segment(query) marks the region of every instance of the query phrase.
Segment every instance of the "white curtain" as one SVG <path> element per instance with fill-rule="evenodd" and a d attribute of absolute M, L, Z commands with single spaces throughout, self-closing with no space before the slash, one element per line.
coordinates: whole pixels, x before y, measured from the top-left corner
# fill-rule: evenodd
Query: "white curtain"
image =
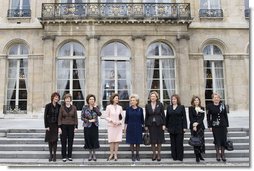
<path fill-rule="evenodd" d="M 127 61 L 125 62 L 126 66 L 126 81 L 128 90 L 128 94 L 130 97 L 131 91 L 131 71 L 130 73 L 131 70 L 129 61 Z"/>
<path fill-rule="evenodd" d="M 57 83 L 57 89 L 60 90 L 60 94 L 61 98 L 63 97 L 66 86 L 70 78 L 70 60 L 58 60 L 58 80 L 59 78 L 61 79 L 57 81 L 61 81 Z"/>
<path fill-rule="evenodd" d="M 174 70 L 171 70 L 175 68 L 174 65 L 174 59 L 164 59 L 166 60 L 162 60 L 162 68 L 163 68 L 162 72 L 163 80 L 166 86 L 166 87 L 169 97 L 171 97 L 173 92 L 172 90 L 176 89 L 175 88 L 175 77 Z M 167 69 L 171 69 L 169 70 Z"/>
<path fill-rule="evenodd" d="M 79 77 L 79 81 L 81 89 L 83 96 L 84 98 L 85 96 L 85 69 L 84 71 L 85 67 L 85 60 L 81 59 L 83 60 L 76 60 L 77 68 Z"/>
<path fill-rule="evenodd" d="M 24 77 L 26 89 L 28 92 L 28 60 L 27 59 L 23 59 L 23 63 L 24 73 L 25 79 Z"/>
<path fill-rule="evenodd" d="M 215 83 L 215 87 L 216 87 L 215 91 L 220 91 L 220 94 L 224 89 L 224 83 L 223 79 L 224 81 L 223 72 L 222 65 L 222 61 L 217 61 L 219 62 L 215 62 L 215 81 L 214 79 Z M 224 93 L 220 95 L 222 96 L 223 97 L 224 97 Z"/>
<path fill-rule="evenodd" d="M 10 106 L 10 101 L 12 95 L 14 91 L 13 91 L 14 89 L 16 84 L 16 80 L 17 66 L 17 60 L 9 60 L 9 64 L 8 79 L 8 85 L 7 96 L 7 100 L 9 100 L 7 103 L 8 106 Z M 8 91 L 8 90 L 12 90 L 12 91 Z"/>
<path fill-rule="evenodd" d="M 149 97 L 149 93 L 152 85 L 153 80 L 154 68 L 155 59 L 147 59 L 147 94 Z"/>
<path fill-rule="evenodd" d="M 102 70 L 101 74 L 102 72 L 101 77 L 101 96 L 103 100 L 107 100 L 108 99 L 103 99 L 104 95 L 105 87 L 106 87 L 105 82 L 105 76 L 106 78 L 105 73 L 105 63 L 107 62 L 103 61 L 101 63 L 101 72 Z"/>

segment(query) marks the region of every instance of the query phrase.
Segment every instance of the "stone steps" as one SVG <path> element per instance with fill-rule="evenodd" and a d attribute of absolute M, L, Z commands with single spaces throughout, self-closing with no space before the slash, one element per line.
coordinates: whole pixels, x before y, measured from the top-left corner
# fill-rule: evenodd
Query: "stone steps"
<path fill-rule="evenodd" d="M 88 151 L 83 149 L 84 139 L 83 130 L 79 129 L 75 136 L 73 148 L 73 162 L 62 163 L 61 159 L 61 144 L 58 140 L 57 158 L 57 162 L 51 162 L 50 165 L 55 166 L 134 166 L 169 166 L 173 165 L 184 166 L 201 166 L 199 165 L 208 166 L 216 166 L 225 165 L 225 163 L 215 161 L 215 152 L 212 133 L 206 129 L 205 132 L 206 152 L 205 156 L 205 161 L 196 165 L 193 147 L 189 146 L 188 142 L 190 135 L 190 130 L 186 131 L 184 139 L 184 162 L 179 162 L 173 161 L 170 154 L 170 141 L 169 134 L 165 133 L 166 142 L 162 146 L 161 156 L 163 161 L 159 162 L 152 162 L 151 159 L 152 155 L 151 146 L 145 146 L 141 143 L 140 154 L 141 162 L 131 162 L 130 157 L 130 150 L 129 145 L 125 143 L 125 136 L 123 136 L 123 141 L 120 143 L 118 155 L 119 160 L 117 162 L 113 161 L 107 162 L 106 159 L 109 155 L 109 145 L 107 139 L 107 129 L 100 129 L 99 134 L 100 148 L 97 152 L 97 162 L 87 162 L 88 155 Z M 46 142 L 44 142 L 45 130 L 43 129 L 0 129 L 0 165 L 5 164 L 14 166 L 22 164 L 22 166 L 45 166 L 49 164 L 48 159 L 48 146 Z M 240 165 L 249 166 L 250 150 L 250 144 L 249 129 L 235 128 L 229 128 L 228 133 L 229 139 L 233 141 L 235 150 L 233 151 L 226 151 L 227 162 L 226 166 L 232 166 L 237 163 Z"/>

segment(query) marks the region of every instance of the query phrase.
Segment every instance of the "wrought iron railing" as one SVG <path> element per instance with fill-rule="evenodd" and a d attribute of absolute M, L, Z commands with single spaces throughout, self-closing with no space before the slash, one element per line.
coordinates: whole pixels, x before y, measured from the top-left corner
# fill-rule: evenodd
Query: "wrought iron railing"
<path fill-rule="evenodd" d="M 31 17 L 31 10 L 29 9 L 9 9 L 7 15 L 7 17 L 11 18 L 12 17 Z"/>
<path fill-rule="evenodd" d="M 200 9 L 199 12 L 199 17 L 202 18 L 223 18 L 223 10 L 221 9 Z"/>
<path fill-rule="evenodd" d="M 27 112 L 27 105 L 17 105 L 19 106 L 13 105 L 3 105 L 3 113 L 6 114 L 26 114 Z"/>
<path fill-rule="evenodd" d="M 245 11 L 245 18 L 249 18 L 250 16 L 250 9 L 245 9 L 244 13 Z"/>
<path fill-rule="evenodd" d="M 114 19 L 123 19 L 127 20 L 132 19 L 159 19 L 170 20 L 191 19 L 190 7 L 190 3 L 75 3 L 69 4 L 71 3 L 42 3 L 42 20 L 60 20 L 93 19 L 97 20 Z"/>

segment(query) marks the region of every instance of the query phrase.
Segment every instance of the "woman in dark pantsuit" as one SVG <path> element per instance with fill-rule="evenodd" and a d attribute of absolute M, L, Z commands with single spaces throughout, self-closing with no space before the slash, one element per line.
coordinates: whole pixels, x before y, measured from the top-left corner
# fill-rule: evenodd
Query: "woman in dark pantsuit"
<path fill-rule="evenodd" d="M 183 145 L 184 134 L 187 128 L 187 124 L 185 108 L 182 104 L 181 106 L 180 97 L 176 94 L 171 96 L 171 105 L 167 107 L 166 122 L 166 126 L 170 134 L 171 148 L 171 155 L 173 159 L 174 160 L 178 160 L 182 161 L 183 159 L 184 152 Z"/>
<path fill-rule="evenodd" d="M 165 142 L 164 132 L 165 128 L 165 118 L 164 107 L 162 103 L 160 102 L 159 101 L 159 96 L 157 92 L 154 91 L 150 93 L 150 103 L 146 104 L 145 109 L 145 129 L 150 131 L 149 132 L 150 136 L 150 140 L 152 148 L 153 154 L 152 161 L 155 161 L 157 158 L 157 161 L 161 161 L 161 154 L 160 156 L 161 150 L 161 144 Z M 156 156 L 156 145 L 157 147 L 157 151 L 158 151 Z"/>
<path fill-rule="evenodd" d="M 227 113 L 225 104 L 223 104 L 220 100 L 220 95 L 217 93 L 213 93 L 212 97 L 213 103 L 209 104 L 207 107 L 207 118 L 208 126 L 209 130 L 213 132 L 214 141 L 216 152 L 216 160 L 219 161 L 220 161 L 220 157 L 224 163 L 225 162 L 226 162 L 225 154 L 225 150 L 227 138 L 227 127 L 229 126 Z"/>
<path fill-rule="evenodd" d="M 204 111 L 204 107 L 201 106 L 201 101 L 199 97 L 194 95 L 191 101 L 191 105 L 189 108 L 189 115 L 190 127 L 191 135 L 200 137 L 202 140 L 202 145 L 200 146 L 194 146 L 194 151 L 196 158 L 196 162 L 200 162 L 200 160 L 204 160 L 203 156 L 202 158 L 202 153 L 205 153 L 205 146 L 204 135 L 204 131 L 205 127 L 203 122 L 205 113 Z"/>

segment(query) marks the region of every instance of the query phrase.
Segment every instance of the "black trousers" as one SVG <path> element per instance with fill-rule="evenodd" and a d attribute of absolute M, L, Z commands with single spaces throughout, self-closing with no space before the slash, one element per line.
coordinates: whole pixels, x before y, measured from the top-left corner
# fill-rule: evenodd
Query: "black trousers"
<path fill-rule="evenodd" d="M 61 150 L 62 158 L 66 158 L 66 151 L 67 141 L 68 143 L 68 158 L 72 158 L 72 151 L 73 145 L 74 133 L 75 125 L 61 125 L 62 133 L 60 137 L 61 139 L 61 145 L 62 149 Z"/>
<path fill-rule="evenodd" d="M 184 134 L 170 134 L 171 148 L 171 155 L 173 159 L 174 160 L 178 160 L 182 161 L 183 159 L 183 142 Z"/>

